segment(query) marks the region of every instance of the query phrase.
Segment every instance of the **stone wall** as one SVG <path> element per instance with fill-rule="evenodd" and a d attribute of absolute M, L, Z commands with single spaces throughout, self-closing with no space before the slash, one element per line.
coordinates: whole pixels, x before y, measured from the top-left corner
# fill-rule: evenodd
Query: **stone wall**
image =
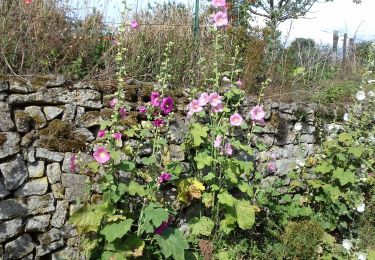
<path fill-rule="evenodd" d="M 89 177 L 70 173 L 69 162 L 73 153 L 86 150 L 88 144 L 95 139 L 101 120 L 109 118 L 112 112 L 106 105 L 116 88 L 112 82 L 93 83 L 81 82 L 75 84 L 67 81 L 61 76 L 48 76 L 23 80 L 10 77 L 0 77 L 0 259 L 66 259 L 74 258 L 77 254 L 74 248 L 77 243 L 76 231 L 68 222 L 69 216 L 74 211 L 76 200 L 88 200 L 85 183 L 89 181 Z M 267 111 L 266 126 L 257 131 L 258 138 L 270 149 L 274 151 L 277 157 L 277 174 L 264 178 L 264 184 L 268 183 L 278 176 L 285 174 L 296 165 L 296 159 L 313 153 L 315 140 L 315 118 L 314 107 L 310 105 L 268 102 L 264 107 Z M 172 91 L 180 113 L 176 113 L 176 118 L 171 124 L 169 131 L 171 157 L 176 160 L 184 160 L 184 156 L 179 153 L 178 146 L 181 142 L 186 126 L 183 119 L 184 109 L 187 100 L 182 91 Z M 126 88 L 126 100 L 130 102 L 134 111 L 130 112 L 124 124 L 131 124 L 140 119 L 135 109 L 140 103 L 147 102 L 152 88 L 151 84 L 128 80 Z M 256 157 L 261 168 L 267 159 L 265 152 L 258 152 Z M 245 103 L 242 113 L 247 114 L 254 102 L 249 98 Z M 302 118 L 302 130 L 297 133 L 294 129 L 294 124 Z"/>

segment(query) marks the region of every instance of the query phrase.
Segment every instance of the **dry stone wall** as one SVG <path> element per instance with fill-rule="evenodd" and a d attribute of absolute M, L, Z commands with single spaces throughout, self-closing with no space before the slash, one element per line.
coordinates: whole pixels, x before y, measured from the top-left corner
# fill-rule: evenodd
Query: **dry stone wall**
<path fill-rule="evenodd" d="M 95 83 L 81 82 L 75 84 L 67 81 L 61 75 L 23 79 L 4 77 L 0 78 L 0 259 L 75 259 L 78 255 L 76 248 L 78 240 L 76 231 L 68 221 L 69 217 L 76 208 L 76 201 L 89 200 L 87 189 L 88 176 L 70 173 L 69 162 L 72 155 L 81 150 L 88 154 L 87 145 L 95 139 L 101 120 L 109 118 L 112 112 L 106 105 L 116 88 L 112 82 Z M 277 172 L 264 178 L 264 186 L 295 167 L 297 159 L 313 153 L 316 141 L 315 114 L 313 105 L 267 102 L 264 107 L 267 111 L 266 126 L 255 133 L 265 146 L 276 154 Z M 173 96 L 177 102 L 178 112 L 167 133 L 170 143 L 171 159 L 179 161 L 184 161 L 184 155 L 179 149 L 186 127 L 183 115 L 187 99 L 181 91 L 172 91 Z M 123 123 L 130 125 L 140 119 L 136 111 L 139 104 L 149 101 L 148 97 L 152 89 L 152 84 L 129 80 L 126 86 L 126 99 L 133 109 Z M 256 159 L 260 168 L 265 166 L 267 151 L 256 153 Z M 243 107 L 243 114 L 248 115 L 254 103 L 250 97 Z M 302 128 L 298 133 L 294 129 L 295 123 L 302 118 Z M 143 154 L 148 155 L 149 146 L 143 144 Z M 138 145 L 137 140 L 131 140 L 132 145 Z"/>

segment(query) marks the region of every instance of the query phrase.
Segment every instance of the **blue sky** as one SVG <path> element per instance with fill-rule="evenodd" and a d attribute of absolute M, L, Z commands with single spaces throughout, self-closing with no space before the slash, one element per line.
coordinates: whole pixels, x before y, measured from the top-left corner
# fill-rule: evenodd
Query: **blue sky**
<path fill-rule="evenodd" d="M 375 17 L 374 13 L 375 7 L 375 0 L 362 0 L 362 5 L 354 5 L 351 0 L 335 0 L 334 2 L 328 3 L 316 4 L 306 19 L 300 19 L 286 22 L 279 27 L 283 33 L 283 37 L 287 37 L 289 42 L 297 37 L 312 38 L 318 42 L 325 43 L 330 43 L 332 40 L 332 30 L 338 30 L 340 35 L 348 33 L 349 37 L 356 37 L 358 41 L 375 39 Z M 96 7 L 106 15 L 108 22 L 119 21 L 120 11 L 122 0 L 64 0 L 75 7 L 80 8 L 84 6 Z M 168 0 L 127 0 L 128 5 L 130 5 L 134 12 L 146 8 L 148 3 L 164 2 Z M 194 9 L 195 0 L 174 0 L 177 2 L 183 3 Z M 83 15 L 91 10 L 82 9 L 81 15 Z M 258 19 L 258 24 L 263 24 L 262 20 Z M 204 3 L 209 2 L 205 0 L 200 1 Z"/>

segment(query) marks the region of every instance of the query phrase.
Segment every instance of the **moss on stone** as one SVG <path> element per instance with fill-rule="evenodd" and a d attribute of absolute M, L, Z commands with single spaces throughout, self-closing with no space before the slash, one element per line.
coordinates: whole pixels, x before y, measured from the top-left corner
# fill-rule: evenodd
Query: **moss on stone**
<path fill-rule="evenodd" d="M 85 146 L 85 137 L 74 132 L 74 128 L 71 124 L 62 121 L 58 119 L 54 119 L 45 129 L 39 130 L 37 134 L 40 138 L 40 144 L 44 147 L 51 150 L 61 152 L 75 152 L 83 150 Z"/>
<path fill-rule="evenodd" d="M 138 124 L 138 120 L 140 113 L 135 111 L 131 111 L 127 114 L 126 118 L 122 119 L 121 122 L 123 125 L 128 126 L 132 126 Z"/>
<path fill-rule="evenodd" d="M 0 133 L 0 146 L 1 146 L 7 141 L 7 137 L 6 134 L 2 133 Z"/>

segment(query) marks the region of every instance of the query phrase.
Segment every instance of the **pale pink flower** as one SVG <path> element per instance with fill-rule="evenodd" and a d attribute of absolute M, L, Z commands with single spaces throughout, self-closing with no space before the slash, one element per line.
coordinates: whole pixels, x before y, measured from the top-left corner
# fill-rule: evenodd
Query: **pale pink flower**
<path fill-rule="evenodd" d="M 122 134 L 117 132 L 118 133 L 115 133 L 111 136 L 116 140 L 121 140 L 122 136 Z"/>
<path fill-rule="evenodd" d="M 228 77 L 224 76 L 223 79 L 224 82 L 230 82 L 230 79 Z"/>
<path fill-rule="evenodd" d="M 211 106 L 215 107 L 216 106 L 222 102 L 221 99 L 222 98 L 218 93 L 214 92 L 215 93 L 211 93 L 209 96 L 209 101 L 211 105 Z"/>
<path fill-rule="evenodd" d="M 69 169 L 71 173 L 75 173 L 77 170 L 77 155 L 75 154 L 73 154 L 70 159 L 69 162 Z"/>
<path fill-rule="evenodd" d="M 262 106 L 256 106 L 252 108 L 250 112 L 251 119 L 258 122 L 262 122 L 262 121 L 264 122 L 265 113 Z"/>
<path fill-rule="evenodd" d="M 215 148 L 219 148 L 221 144 L 222 140 L 222 136 L 220 135 L 218 135 L 215 140 L 214 142 L 214 146 Z"/>
<path fill-rule="evenodd" d="M 228 18 L 227 13 L 221 11 L 217 12 L 213 17 L 213 21 L 214 20 L 216 26 L 219 27 L 227 26 L 228 24 Z"/>
<path fill-rule="evenodd" d="M 202 111 L 202 106 L 200 105 L 198 100 L 193 100 L 189 105 L 189 110 L 194 113 Z"/>
<path fill-rule="evenodd" d="M 143 106 L 139 106 L 139 111 L 141 114 L 145 114 L 147 111 L 146 107 L 142 105 Z"/>
<path fill-rule="evenodd" d="M 112 108 L 113 108 L 117 105 L 118 101 L 118 100 L 119 99 L 115 98 L 113 99 L 109 102 L 109 106 Z"/>
<path fill-rule="evenodd" d="M 93 155 L 94 159 L 101 164 L 105 164 L 107 162 L 111 159 L 109 154 L 105 147 L 99 147 L 94 151 Z"/>
<path fill-rule="evenodd" d="M 220 103 L 216 106 L 212 107 L 212 111 L 218 113 L 218 112 L 222 112 L 224 107 L 223 108 L 223 104 L 221 103 Z"/>
<path fill-rule="evenodd" d="M 228 142 L 227 142 L 224 147 L 224 153 L 227 155 L 231 155 L 233 154 L 233 150 L 231 144 Z"/>
<path fill-rule="evenodd" d="M 268 172 L 273 173 L 275 173 L 277 169 L 276 163 L 274 162 L 269 162 L 267 166 L 267 168 Z"/>
<path fill-rule="evenodd" d="M 226 0 L 212 0 L 211 4 L 215 7 L 225 7 L 226 3 Z"/>
<path fill-rule="evenodd" d="M 199 105 L 201 106 L 205 106 L 209 101 L 209 95 L 206 93 L 202 93 L 199 98 L 198 101 L 199 101 Z"/>
<path fill-rule="evenodd" d="M 191 118 L 193 116 L 194 112 L 189 110 L 186 116 L 188 117 L 186 118 Z"/>
<path fill-rule="evenodd" d="M 98 134 L 98 138 L 101 138 L 105 136 L 106 132 L 106 130 L 99 130 Z"/>
<path fill-rule="evenodd" d="M 139 25 L 137 21 L 136 20 L 132 20 L 130 23 L 131 28 L 136 29 L 140 26 Z"/>
<path fill-rule="evenodd" d="M 243 123 L 243 118 L 237 113 L 236 113 L 230 116 L 230 124 L 233 126 L 241 126 Z"/>
<path fill-rule="evenodd" d="M 242 81 L 239 79 L 240 80 L 236 81 L 236 85 L 238 86 L 242 86 Z"/>
<path fill-rule="evenodd" d="M 33 0 L 25 0 L 24 3 L 27 4 L 32 4 Z"/>

